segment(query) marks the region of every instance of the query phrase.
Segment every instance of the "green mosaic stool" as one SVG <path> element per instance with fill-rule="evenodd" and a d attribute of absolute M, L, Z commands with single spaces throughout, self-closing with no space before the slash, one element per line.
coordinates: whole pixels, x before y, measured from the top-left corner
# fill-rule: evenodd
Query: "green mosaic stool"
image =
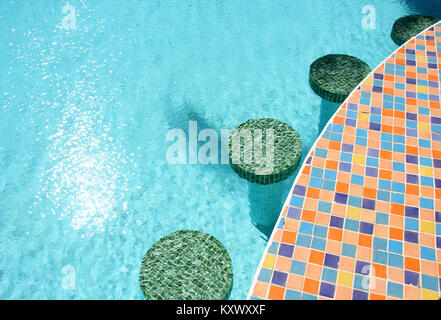
<path fill-rule="evenodd" d="M 233 276 L 231 259 L 226 249 L 215 237 L 199 231 L 181 230 L 163 237 L 148 250 L 142 262 L 139 278 L 141 290 L 147 300 L 219 300 L 228 299 L 232 286 Z"/>
<path fill-rule="evenodd" d="M 435 18 L 430 16 L 416 15 L 410 15 L 399 18 L 395 21 L 392 28 L 391 35 L 392 40 L 399 46 L 400 46 L 418 34 L 439 21 L 439 20 Z"/>
<path fill-rule="evenodd" d="M 278 120 L 267 118 L 249 120 L 241 124 L 231 132 L 228 146 L 230 166 L 242 178 L 248 181 L 248 189 L 252 221 L 266 236 L 271 231 L 280 213 L 283 187 L 282 182 L 293 174 L 299 163 L 302 152 L 302 142 L 298 133 L 287 124 Z"/>
<path fill-rule="evenodd" d="M 326 124 L 341 104 L 358 85 L 368 76 L 371 71 L 370 67 L 366 63 L 359 59 L 352 56 L 341 54 L 331 54 L 322 57 L 313 62 L 310 67 L 309 80 L 310 86 L 315 93 L 323 99 L 321 105 L 320 111 L 319 132 L 321 132 Z"/>

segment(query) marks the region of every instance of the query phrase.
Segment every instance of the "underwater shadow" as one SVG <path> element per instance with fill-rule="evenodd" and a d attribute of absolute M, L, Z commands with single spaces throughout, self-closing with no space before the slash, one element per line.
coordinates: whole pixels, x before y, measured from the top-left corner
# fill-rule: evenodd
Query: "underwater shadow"
<path fill-rule="evenodd" d="M 441 1 L 437 0 L 428 0 L 424 1 L 418 0 L 405 0 L 405 2 L 408 6 L 411 11 L 414 11 L 414 14 L 418 14 L 430 16 L 437 18 L 441 20 Z"/>

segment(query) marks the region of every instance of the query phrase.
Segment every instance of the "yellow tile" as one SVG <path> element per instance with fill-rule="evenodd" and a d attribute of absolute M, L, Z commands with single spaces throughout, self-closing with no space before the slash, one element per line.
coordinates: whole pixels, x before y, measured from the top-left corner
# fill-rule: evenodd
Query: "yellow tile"
<path fill-rule="evenodd" d="M 433 174 L 433 169 L 430 167 L 421 166 L 420 169 L 420 175 L 429 176 L 431 177 Z"/>
<path fill-rule="evenodd" d="M 370 77 L 368 78 L 362 83 L 367 84 L 372 84 L 373 83 L 372 78 L 373 77 Z"/>
<path fill-rule="evenodd" d="M 420 84 L 417 88 L 417 91 L 420 93 L 428 93 L 428 88 L 425 86 L 420 86 Z"/>
<path fill-rule="evenodd" d="M 421 221 L 420 224 L 420 231 L 422 232 L 434 234 L 435 232 L 435 226 L 433 222 L 427 221 Z"/>
<path fill-rule="evenodd" d="M 422 291 L 422 299 L 425 300 L 437 300 L 441 297 L 438 296 L 438 292 L 433 291 L 429 290 L 423 288 Z"/>
<path fill-rule="evenodd" d="M 416 56 L 416 61 L 421 62 L 426 62 L 426 58 L 423 56 Z"/>
<path fill-rule="evenodd" d="M 360 218 L 360 208 L 359 208 L 348 206 L 346 217 L 352 219 L 359 220 Z"/>
<path fill-rule="evenodd" d="M 358 119 L 360 120 L 364 120 L 368 121 L 369 119 L 369 114 L 361 112 L 359 112 L 358 115 Z"/>
<path fill-rule="evenodd" d="M 343 285 L 348 287 L 352 287 L 353 280 L 354 276 L 354 274 L 348 272 L 340 271 L 339 270 L 337 282 L 339 285 Z"/>
<path fill-rule="evenodd" d="M 430 124 L 428 123 L 418 122 L 418 126 L 419 130 L 430 131 Z"/>
<path fill-rule="evenodd" d="M 273 268 L 275 260 L 275 256 L 270 254 L 266 254 L 268 255 L 266 256 L 263 264 L 263 267 L 271 269 Z"/>
<path fill-rule="evenodd" d="M 352 162 L 358 164 L 364 164 L 365 162 L 365 157 L 360 155 L 354 155 L 353 158 Z"/>

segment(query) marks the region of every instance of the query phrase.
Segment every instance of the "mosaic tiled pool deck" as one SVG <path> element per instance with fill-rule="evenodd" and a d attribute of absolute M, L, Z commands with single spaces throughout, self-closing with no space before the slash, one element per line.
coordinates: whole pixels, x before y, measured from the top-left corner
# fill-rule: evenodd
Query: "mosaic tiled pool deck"
<path fill-rule="evenodd" d="M 295 181 L 267 247 L 250 290 L 249 299 L 439 299 L 441 295 L 441 115 L 440 96 L 441 62 L 441 22 L 404 44 L 370 74 L 340 107 L 312 148 Z"/>

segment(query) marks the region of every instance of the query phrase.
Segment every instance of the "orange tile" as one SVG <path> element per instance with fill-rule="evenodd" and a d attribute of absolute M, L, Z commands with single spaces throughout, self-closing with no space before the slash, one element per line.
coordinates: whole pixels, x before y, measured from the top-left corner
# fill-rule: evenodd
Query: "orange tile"
<path fill-rule="evenodd" d="M 389 230 L 389 237 L 392 239 L 398 240 L 402 241 L 403 239 L 403 229 L 396 228 L 390 227 Z"/>
<path fill-rule="evenodd" d="M 386 300 L 386 297 L 383 295 L 382 295 L 372 293 L 371 292 L 370 297 L 369 299 L 372 300 Z"/>
<path fill-rule="evenodd" d="M 418 259 L 413 258 L 409 257 L 405 257 L 405 269 L 417 272 L 420 272 L 420 260 Z"/>
<path fill-rule="evenodd" d="M 385 279 L 387 278 L 387 267 L 384 265 L 374 263 L 372 264 L 373 270 L 372 268 L 371 273 L 375 275 L 375 277 L 377 277 Z"/>
<path fill-rule="evenodd" d="M 271 286 L 269 291 L 268 298 L 271 300 L 283 300 L 284 296 L 285 290 L 284 288 L 272 285 Z"/>
<path fill-rule="evenodd" d="M 284 230 L 282 234 L 282 242 L 289 244 L 295 244 L 296 237 L 297 233 L 295 232 Z"/>
<path fill-rule="evenodd" d="M 372 236 L 371 236 L 364 234 L 359 234 L 358 244 L 365 247 L 369 247 L 369 249 L 372 245 Z"/>
<path fill-rule="evenodd" d="M 307 278 L 305 278 L 304 282 L 303 291 L 312 294 L 316 294 L 318 293 L 319 285 L 319 281 Z"/>
<path fill-rule="evenodd" d="M 342 240 L 343 232 L 343 230 L 341 229 L 333 228 L 329 228 L 328 237 L 328 239 L 340 241 Z"/>
<path fill-rule="evenodd" d="M 324 257 L 324 252 L 319 251 L 315 250 L 311 250 L 309 258 L 309 262 L 314 263 L 319 265 L 323 265 Z"/>
<path fill-rule="evenodd" d="M 313 223 L 315 219 L 316 212 L 307 210 L 303 210 L 302 215 L 302 220 L 305 221 Z"/>
<path fill-rule="evenodd" d="M 391 203 L 391 213 L 403 216 L 404 214 L 404 205 L 393 203 Z"/>
<path fill-rule="evenodd" d="M 320 190 L 321 189 L 309 187 L 308 188 L 306 195 L 308 197 L 312 198 L 317 199 L 319 198 Z"/>

